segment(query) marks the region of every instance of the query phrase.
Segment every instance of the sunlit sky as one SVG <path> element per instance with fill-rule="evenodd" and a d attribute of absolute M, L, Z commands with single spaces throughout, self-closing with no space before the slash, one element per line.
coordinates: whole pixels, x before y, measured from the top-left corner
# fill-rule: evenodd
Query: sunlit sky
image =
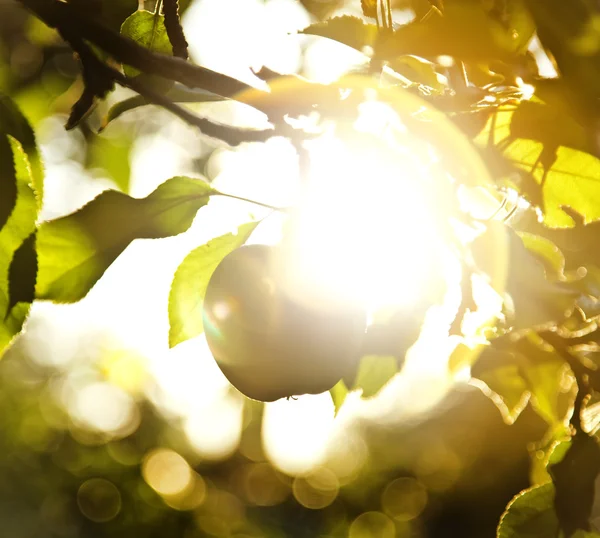
<path fill-rule="evenodd" d="M 169 288 L 174 271 L 191 249 L 234 228 L 265 210 L 244 202 L 217 198 L 200 211 L 189 232 L 167 240 L 136 240 L 118 259 L 84 300 L 74 305 L 35 304 L 27 328 L 28 344 L 37 361 L 66 369 L 79 365 L 56 389 L 56 395 L 70 411 L 73 421 L 117 437 L 137 427 L 136 398 L 143 391 L 166 416 L 181 419 L 181 426 L 198 455 L 211 461 L 226 458 L 238 448 L 242 426 L 244 398 L 231 388 L 211 357 L 203 335 L 169 350 L 167 308 Z M 391 164 L 354 154 L 339 138 L 325 137 L 311 149 L 313 189 L 310 223 L 305 229 L 302 258 L 309 264 L 302 269 L 319 272 L 325 284 L 368 300 L 373 310 L 389 303 L 410 305 L 414 292 L 428 284 L 419 280 L 427 271 L 417 263 L 406 264 L 400 255 L 409 253 L 412 260 L 432 261 L 420 253 L 424 241 L 438 240 L 427 226 L 430 209 L 419 193 L 398 185 Z M 263 428 L 265 450 L 273 465 L 290 474 L 304 473 L 328 461 L 347 466 L 333 471 L 341 482 L 363 463 L 366 449 L 352 435 L 351 424 L 358 418 L 399 423 L 421 417 L 441 401 L 453 383 L 445 365 L 455 343 L 445 335 L 461 296 L 457 288 L 460 269 L 454 259 L 447 258 L 446 278 L 452 285 L 445 306 L 430 311 L 421 340 L 412 348 L 402 375 L 396 376 L 377 397 L 365 400 L 352 393 L 336 418 L 329 394 L 307 396 L 266 404 Z M 353 66 L 366 61 L 366 57 L 328 40 L 292 34 L 312 22 L 300 4 L 291 0 L 197 0 L 183 18 L 194 61 L 255 85 L 260 83 L 251 70 L 265 66 L 282 73 L 298 73 L 326 83 Z M 262 144 L 245 145 L 234 151 L 223 148 L 212 155 L 206 167 L 219 190 L 275 205 L 288 205 L 299 188 L 295 149 L 287 140 L 277 138 Z M 192 162 L 199 150 L 207 153 L 209 145 L 197 132 L 159 111 L 157 120 L 137 136 L 131 158 L 131 195 L 142 197 L 171 176 L 193 173 Z M 52 218 L 70 213 L 102 191 L 113 186 L 110 180 L 91 176 L 77 161 L 66 160 L 83 151 L 83 140 L 78 131 L 64 132 L 64 117 L 45 119 L 39 130 L 47 167 L 47 191 L 42 218 Z M 158 453 L 148 457 L 144 469 L 155 489 L 198 487 L 192 472 L 171 453 Z M 426 177 L 431 163 L 421 157 L 422 147 L 398 145 L 402 166 L 413 176 Z M 363 132 L 389 122 L 395 113 L 371 102 L 360 117 Z M 165 466 L 184 469 L 185 484 L 172 484 L 158 471 Z M 271 243 L 278 234 L 276 218 L 271 228 L 263 227 L 251 241 Z M 106 377 L 100 378 L 95 370 L 79 363 L 82 355 L 105 362 Z M 343 222 L 347 233 L 324 234 L 324 222 Z M 351 284 L 373 269 L 378 275 L 358 289 Z M 398 234 L 397 230 L 418 227 L 424 235 Z M 207 105 L 215 115 L 227 113 L 222 104 Z M 354 446 L 352 453 L 339 458 L 340 446 Z M 412 201 L 399 212 L 396 200 L 405 197 Z M 119 90 L 112 99 L 120 99 L 127 93 Z M 353 257 L 352 271 L 342 271 Z M 359 1 L 345 11 L 360 10 Z M 327 257 L 328 264 L 313 263 Z M 357 254 L 355 244 L 365 249 Z M 372 197 L 365 195 L 365 183 Z M 344 203 L 338 204 L 342 190 Z"/>

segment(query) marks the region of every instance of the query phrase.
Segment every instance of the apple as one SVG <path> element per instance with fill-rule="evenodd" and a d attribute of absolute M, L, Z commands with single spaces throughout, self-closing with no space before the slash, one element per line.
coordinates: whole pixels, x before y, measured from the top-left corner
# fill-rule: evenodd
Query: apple
<path fill-rule="evenodd" d="M 300 283 L 307 289 L 300 289 L 299 278 L 287 279 L 286 264 L 281 262 L 282 249 L 265 245 L 245 245 L 225 257 L 214 272 L 208 284 L 203 307 L 204 327 L 209 348 L 221 370 L 234 387 L 250 398 L 266 402 L 303 394 L 317 394 L 330 389 L 343 377 L 351 375 L 357 367 L 366 326 L 366 309 L 359 305 L 327 297 L 327 290 L 318 289 L 318 295 L 311 294 L 309 281 Z"/>

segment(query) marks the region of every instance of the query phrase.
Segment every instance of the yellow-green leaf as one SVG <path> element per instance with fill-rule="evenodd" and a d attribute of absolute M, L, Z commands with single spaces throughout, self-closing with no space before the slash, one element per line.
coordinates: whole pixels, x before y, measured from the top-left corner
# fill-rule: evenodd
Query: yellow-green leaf
<path fill-rule="evenodd" d="M 152 51 L 172 55 L 172 47 L 168 37 L 164 23 L 164 16 L 158 13 L 154 13 L 144 10 L 139 10 L 128 17 L 123 23 L 121 27 L 121 34 L 133 40 Z M 139 71 L 129 66 L 124 66 L 125 75 L 132 76 L 139 74 Z"/>
<path fill-rule="evenodd" d="M 208 203 L 209 197 L 216 192 L 205 181 L 183 177 L 175 177 L 162 184 L 146 198 L 137 199 L 117 191 L 105 191 L 77 212 L 59 219 L 41 224 L 38 235 L 39 272 L 36 293 L 37 298 L 63 302 L 74 302 L 83 298 L 111 264 L 135 238 L 162 238 L 176 235 L 187 230 L 199 209 Z"/>
<path fill-rule="evenodd" d="M 17 292 L 18 302 L 10 299 L 15 297 L 15 288 L 23 285 L 25 289 L 31 282 L 31 264 L 28 265 L 24 275 L 21 270 L 16 274 L 10 268 L 15 254 L 34 230 L 39 210 L 39 202 L 33 185 L 34 179 L 31 172 L 31 168 L 27 155 L 18 140 L 8 136 L 11 150 L 18 190 L 16 204 L 6 224 L 0 231 L 0 356 L 20 331 L 29 311 L 30 302 L 22 299 L 23 295 Z M 30 263 L 36 263 L 34 259 Z"/>
<path fill-rule="evenodd" d="M 169 319 L 170 323 L 169 338 L 170 348 L 184 341 L 202 334 L 203 330 L 202 307 L 207 287 L 211 276 L 225 256 L 246 242 L 258 223 L 250 222 L 239 227 L 236 234 L 229 233 L 211 240 L 205 244 L 196 248 L 186 256 L 175 273 L 169 296 Z"/>
<path fill-rule="evenodd" d="M 512 499 L 501 518 L 497 531 L 497 538 L 546 538 L 558 536 L 559 522 L 553 507 L 555 489 L 552 483 L 527 489 L 521 492 Z"/>

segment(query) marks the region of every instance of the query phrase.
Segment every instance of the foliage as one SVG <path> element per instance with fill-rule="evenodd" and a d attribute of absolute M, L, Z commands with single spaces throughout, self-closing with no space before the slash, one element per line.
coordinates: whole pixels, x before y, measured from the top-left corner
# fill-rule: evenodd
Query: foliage
<path fill-rule="evenodd" d="M 184 341 L 197 336 L 203 332 L 202 305 L 210 277 L 220 262 L 226 255 L 245 243 L 256 226 L 256 223 L 248 223 L 240 227 L 235 235 L 230 233 L 214 239 L 190 252 L 182 262 L 174 276 L 169 299 L 169 313 L 170 323 L 169 342 L 170 346 L 174 346 Z"/>
<path fill-rule="evenodd" d="M 394 91 L 414 96 L 463 132 L 460 140 L 481 158 L 494 182 L 489 193 L 502 204 L 492 217 L 478 218 L 459 208 L 457 191 L 479 184 L 481 177 L 465 177 L 468 166 L 440 148 L 442 165 L 451 170 L 452 181 L 436 182 L 427 192 L 433 199 L 453 200 L 450 210 L 437 212 L 435 226 L 463 267 L 462 298 L 449 332 L 464 349 L 481 346 L 459 365 L 469 367 L 473 382 L 498 407 L 505 422 L 512 424 L 531 407 L 546 424 L 545 448 L 568 442 L 563 458 L 548 465 L 548 482 L 533 484 L 513 498 L 499 522 L 497 537 L 594 536 L 590 520 L 600 459 L 595 433 L 584 417 L 600 391 L 598 371 L 600 268 L 597 241 L 600 218 L 600 149 L 598 143 L 599 43 L 596 32 L 599 8 L 586 0 L 493 0 L 402 1 L 419 16 L 404 25 L 395 24 L 391 1 L 361 2 L 362 16 L 341 15 L 317 21 L 301 31 L 304 37 L 333 40 L 364 55 L 364 66 L 355 68 L 380 96 Z M 241 145 L 283 136 L 294 144 L 302 161 L 302 141 L 312 137 L 297 121 L 315 113 L 323 118 L 350 117 L 358 95 L 344 92 L 344 77 L 328 86 L 264 69 L 257 74 L 273 92 L 253 88 L 243 81 L 189 62 L 177 2 L 166 0 L 136 11 L 130 2 L 96 1 L 97 18 L 78 1 L 18 0 L 49 29 L 48 44 L 67 46 L 76 54 L 82 79 L 65 92 L 64 68 L 47 75 L 45 86 L 60 88 L 61 98 L 36 106 L 18 81 L 0 97 L 0 353 L 4 353 L 22 330 L 33 301 L 76 302 L 84 298 L 134 240 L 166 238 L 185 233 L 212 197 L 224 196 L 201 177 L 172 177 L 143 199 L 130 196 L 129 168 L 118 165 L 129 153 L 132 134 L 123 135 L 123 145 L 93 131 L 114 126 L 152 104 L 163 107 L 206 135 L 207 144 Z M 39 222 L 44 174 L 34 132 L 43 110 L 65 112 L 72 105 L 67 128 L 78 128 L 90 143 L 86 165 L 101 163 L 120 190 L 106 190 L 72 214 Z M 169 347 L 177 346 L 202 334 L 202 304 L 209 278 L 225 256 L 245 243 L 258 225 L 256 218 L 230 233 L 212 239 L 187 253 L 174 274 L 168 302 Z M 330 390 L 337 412 L 352 391 L 371 399 L 399 372 L 427 311 L 437 300 L 430 296 L 414 311 L 368 328 L 357 371 Z M 509 260 L 504 286 L 496 290 L 503 297 L 503 313 L 468 335 L 465 326 L 478 305 L 472 276 L 490 279 L 489 264 L 500 244 L 490 244 L 489 234 L 462 245 L 451 231 L 456 220 L 473 228 L 498 223 L 508 244 Z M 269 120 L 250 127 L 216 121 L 202 103 L 235 100 Z M 402 118 L 412 136 L 440 145 L 441 119 L 421 118 L 416 108 Z M 103 109 L 116 84 L 137 93 Z M 337 2 L 303 2 L 315 14 L 329 13 Z M 541 78 L 539 64 L 545 61 L 558 75 Z M 292 81 L 284 97 L 274 90 L 280 81 Z M 291 208 L 276 208 L 256 200 L 244 201 L 286 213 Z M 539 41 L 535 59 L 531 45 L 534 35 Z"/>

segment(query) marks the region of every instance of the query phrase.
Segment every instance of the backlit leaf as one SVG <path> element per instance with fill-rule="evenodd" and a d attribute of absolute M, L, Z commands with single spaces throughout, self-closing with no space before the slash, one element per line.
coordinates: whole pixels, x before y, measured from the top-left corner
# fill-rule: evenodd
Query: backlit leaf
<path fill-rule="evenodd" d="M 203 333 L 202 307 L 207 287 L 211 276 L 225 256 L 245 243 L 257 225 L 257 222 L 250 222 L 239 227 L 236 234 L 227 234 L 213 239 L 189 253 L 177 269 L 171 287 L 169 298 L 169 343 L 171 347 Z"/>
<path fill-rule="evenodd" d="M 568 388 L 568 381 L 565 377 L 569 371 L 568 366 L 559 355 L 550 348 L 546 347 L 535 333 L 531 333 L 517 341 L 515 347 L 523 376 L 531 393 L 531 404 L 538 414 L 551 426 L 557 426 L 564 424 L 566 416 L 571 406 L 573 397 Z"/>
<path fill-rule="evenodd" d="M 21 148 L 27 155 L 35 187 L 40 193 L 43 185 L 43 177 L 40 159 L 33 131 L 26 119 L 11 99 L 7 96 L 0 94 L 0 230 L 5 225 L 16 205 L 18 188 L 11 143 L 7 136 L 13 137 L 19 143 Z"/>
<path fill-rule="evenodd" d="M 361 389 L 362 393 L 362 397 L 367 398 L 376 395 L 382 387 L 388 383 L 398 372 L 398 362 L 396 358 L 392 356 L 367 355 L 361 358 L 356 376 L 351 390 Z"/>
<path fill-rule="evenodd" d="M 464 61 L 485 62 L 496 60 L 510 61 L 514 55 L 523 52 L 533 33 L 534 27 L 530 19 L 508 17 L 507 21 L 498 21 L 487 12 L 482 2 L 469 0 L 449 2 L 444 5 L 443 14 L 436 9 L 426 18 L 414 21 L 398 28 L 392 35 L 379 43 L 376 51 L 381 57 L 388 58 L 405 54 L 410 54 L 427 58 L 432 58 L 442 55 L 449 55 Z M 521 2 L 515 2 L 514 9 L 521 8 Z M 526 16 L 526 11 L 519 9 L 518 14 Z"/>
<path fill-rule="evenodd" d="M 37 298 L 63 302 L 74 302 L 83 298 L 111 264 L 135 238 L 162 238 L 176 235 L 188 230 L 198 210 L 208 202 L 209 197 L 216 192 L 204 181 L 183 177 L 175 177 L 162 184 L 146 198 L 136 199 L 117 191 L 106 191 L 75 213 L 41 225 L 38 235 L 39 272 L 36 293 Z"/>
<path fill-rule="evenodd" d="M 489 120 L 488 125 L 476 139 L 484 147 L 490 142 L 524 174 L 520 188 L 524 195 L 543 210 L 544 224 L 549 227 L 571 227 L 574 221 L 563 211 L 562 206 L 568 206 L 583 215 L 587 223 L 600 219 L 600 164 L 600 160 L 590 152 L 594 151 L 583 128 L 564 107 L 551 107 L 545 104 L 524 102 L 513 112 L 501 111 Z"/>
<path fill-rule="evenodd" d="M 471 374 L 475 380 L 474 384 L 480 388 L 489 399 L 498 407 L 505 422 L 511 424 L 515 421 L 526 406 L 531 394 L 528 389 L 528 384 L 522 375 L 519 362 L 513 353 L 506 351 L 501 352 L 490 348 L 485 348 L 482 352 L 473 366 Z M 485 386 L 481 385 L 478 381 L 483 382 Z"/>
<path fill-rule="evenodd" d="M 25 273 L 15 270 L 12 261 L 26 239 L 34 232 L 39 208 L 39 202 L 33 186 L 32 168 L 22 147 L 14 138 L 9 137 L 18 190 L 16 204 L 6 224 L 0 231 L 0 357 L 13 339 L 21 330 L 29 310 L 31 297 L 28 290 L 32 279 L 33 267 L 27 260 L 31 260 L 30 256 L 25 256 Z M 24 290 L 17 292 L 18 301 L 14 301 L 16 289 Z M 16 263 L 22 263 L 18 259 Z"/>
<path fill-rule="evenodd" d="M 389 63 L 389 67 L 398 73 L 415 83 L 421 84 L 438 91 L 442 92 L 445 86 L 441 83 L 434 63 L 412 55 L 405 55 L 392 59 Z"/>
<path fill-rule="evenodd" d="M 349 391 L 346 385 L 343 380 L 340 380 L 329 392 L 331 396 L 333 404 L 334 404 L 335 414 L 338 413 Z"/>
<path fill-rule="evenodd" d="M 133 142 L 133 138 L 127 133 L 123 133 L 119 136 L 107 136 L 90 134 L 88 141 L 88 148 L 86 165 L 88 169 L 99 168 L 111 179 L 122 192 L 129 193 L 131 167 L 129 162 L 130 154 Z"/>
<path fill-rule="evenodd" d="M 507 348 L 495 349 L 493 340 L 490 347 L 484 349 L 472 368 L 473 383 L 481 389 L 500 410 L 504 420 L 509 424 L 515 421 L 529 401 L 540 416 L 551 426 L 563 424 L 573 396 L 565 392 L 563 379 L 568 371 L 568 366 L 553 350 L 542 347 L 533 336 L 525 336 Z"/>
<path fill-rule="evenodd" d="M 25 117 L 13 101 L 7 96 L 0 94 L 0 133 L 11 136 L 18 141 L 27 157 L 33 180 L 33 187 L 38 194 L 40 203 L 43 191 L 43 170 L 40 156 L 33 130 Z"/>
<path fill-rule="evenodd" d="M 543 263 L 546 268 L 547 272 L 551 274 L 554 278 L 559 278 L 564 275 L 565 265 L 565 257 L 559 248 L 551 241 L 544 237 L 526 232 L 518 232 L 518 235 L 529 252 L 533 254 Z"/>
<path fill-rule="evenodd" d="M 595 482 L 600 470 L 600 447 L 595 438 L 579 432 L 572 440 L 561 460 L 549 466 L 549 470 L 556 488 L 554 507 L 561 527 L 567 536 L 571 536 L 578 529 L 586 531 L 591 531 L 589 520 L 592 513 L 595 491 Z"/>
<path fill-rule="evenodd" d="M 548 538 L 558 536 L 559 522 L 553 507 L 555 489 L 552 483 L 527 489 L 521 492 L 512 499 L 501 518 L 497 531 L 497 538 Z"/>
<path fill-rule="evenodd" d="M 511 229 L 507 228 L 510 247 L 509 254 L 510 263 L 508 276 L 506 284 L 506 291 L 512 300 L 512 308 L 508 314 L 508 324 L 517 329 L 525 329 L 556 322 L 560 322 L 565 319 L 566 312 L 573 307 L 580 293 L 577 289 L 563 282 L 553 282 L 546 279 L 546 273 L 543 266 L 525 246 L 522 239 Z M 489 245 L 485 244 L 485 238 L 483 237 L 473 243 L 472 251 L 479 266 L 487 267 L 486 260 L 489 256 Z"/>
<path fill-rule="evenodd" d="M 36 234 L 34 231 L 19 247 L 15 252 L 9 268 L 9 286 L 8 293 L 9 297 L 8 312 L 19 303 L 32 303 L 35 296 L 35 286 L 37 278 L 38 267 L 36 249 Z"/>
<path fill-rule="evenodd" d="M 0 231 L 7 222 L 13 210 L 17 200 L 17 180 L 13 160 L 12 151 L 8 137 L 5 135 L 0 134 Z"/>
<path fill-rule="evenodd" d="M 144 10 L 139 10 L 130 15 L 123 23 L 121 27 L 121 34 L 133 40 L 152 51 L 172 55 L 172 47 L 168 37 L 164 23 L 164 16 L 158 13 L 154 13 Z M 125 65 L 124 69 L 127 76 L 134 76 L 140 73 L 138 70 Z"/>
<path fill-rule="evenodd" d="M 376 24 L 369 24 L 356 17 L 348 16 L 343 16 L 339 17 L 335 17 L 327 21 L 314 24 L 304 29 L 299 33 L 319 36 L 331 39 L 339 42 L 362 52 L 365 46 L 373 46 L 377 38 L 378 30 Z"/>

